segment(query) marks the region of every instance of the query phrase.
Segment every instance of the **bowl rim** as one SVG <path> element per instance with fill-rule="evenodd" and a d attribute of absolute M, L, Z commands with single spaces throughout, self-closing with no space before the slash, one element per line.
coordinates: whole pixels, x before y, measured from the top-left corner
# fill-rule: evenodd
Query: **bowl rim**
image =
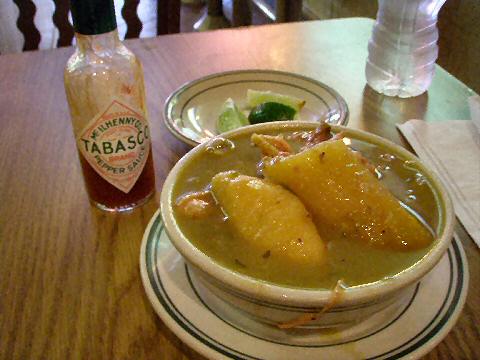
<path fill-rule="evenodd" d="M 177 177 L 186 164 L 209 144 L 211 140 L 199 145 L 192 149 L 177 162 L 168 175 L 164 183 L 161 194 L 160 205 L 161 215 L 168 235 L 172 243 L 181 254 L 187 262 L 206 274 L 225 287 L 240 295 L 276 304 L 316 308 L 324 306 L 331 298 L 332 290 L 324 289 L 314 289 L 287 287 L 257 279 L 231 270 L 218 263 L 194 246 L 183 234 L 175 221 L 172 209 L 172 191 Z M 455 217 L 451 201 L 446 189 L 436 174 L 431 170 L 415 155 L 399 145 L 377 135 L 361 130 L 349 128 L 338 125 L 331 125 L 333 132 L 344 131 L 347 136 L 352 135 L 357 139 L 383 146 L 405 159 L 415 161 L 417 166 L 428 179 L 434 193 L 439 211 L 439 223 L 440 233 L 431 249 L 418 261 L 410 267 L 393 276 L 371 283 L 346 288 L 342 296 L 341 307 L 370 302 L 385 297 L 418 281 L 438 263 L 450 244 L 452 237 Z M 304 130 L 317 128 L 319 124 L 314 122 L 288 121 L 281 121 L 247 126 L 224 133 L 221 137 L 229 138 L 256 131 L 268 131 L 279 127 L 285 130 L 300 129 Z"/>
<path fill-rule="evenodd" d="M 168 96 L 163 105 L 163 117 L 164 123 L 169 131 L 179 140 L 191 146 L 196 146 L 205 141 L 200 142 L 185 135 L 175 124 L 175 119 L 171 116 L 173 111 L 177 106 L 176 101 L 183 93 L 200 84 L 220 77 L 257 74 L 283 76 L 295 78 L 299 80 L 308 82 L 326 90 L 334 97 L 340 107 L 343 111 L 341 119 L 339 124 L 345 126 L 348 124 L 350 112 L 347 102 L 339 92 L 332 87 L 321 81 L 311 77 L 298 73 L 280 70 L 265 69 L 259 68 L 248 68 L 246 69 L 228 70 L 210 74 L 201 77 L 184 83 L 181 85 Z M 206 141 L 210 141 L 213 137 Z"/>

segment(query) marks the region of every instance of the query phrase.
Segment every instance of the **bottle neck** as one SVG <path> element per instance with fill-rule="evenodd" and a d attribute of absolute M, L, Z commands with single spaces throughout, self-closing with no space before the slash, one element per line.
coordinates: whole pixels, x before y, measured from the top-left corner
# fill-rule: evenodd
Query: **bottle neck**
<path fill-rule="evenodd" d="M 117 27 L 116 22 L 114 5 L 113 0 L 70 0 L 72 17 L 75 33 L 86 35 L 98 35 L 113 32 Z"/>
<path fill-rule="evenodd" d="M 75 33 L 76 41 L 76 45 L 80 52 L 86 53 L 90 51 L 98 54 L 111 49 L 115 49 L 120 43 L 117 29 L 106 33 L 95 35 L 86 35 L 78 33 Z"/>

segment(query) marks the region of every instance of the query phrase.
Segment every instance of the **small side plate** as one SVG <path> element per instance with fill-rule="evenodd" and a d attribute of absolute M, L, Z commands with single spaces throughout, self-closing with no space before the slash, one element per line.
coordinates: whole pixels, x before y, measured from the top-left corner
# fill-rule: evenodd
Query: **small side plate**
<path fill-rule="evenodd" d="M 346 125 L 348 118 L 348 108 L 344 99 L 334 90 L 328 86 L 318 81 L 301 75 L 285 72 L 269 70 L 242 70 L 213 74 L 185 84 L 170 95 L 165 104 L 164 111 L 164 119 L 167 127 L 177 138 L 186 143 L 194 146 L 217 135 L 216 124 L 223 103 L 230 96 L 241 109 L 245 108 L 247 90 L 251 89 L 265 91 L 269 90 L 278 93 L 297 97 L 306 101 L 305 107 L 301 110 L 298 120 L 307 121 L 324 121 L 330 124 Z"/>

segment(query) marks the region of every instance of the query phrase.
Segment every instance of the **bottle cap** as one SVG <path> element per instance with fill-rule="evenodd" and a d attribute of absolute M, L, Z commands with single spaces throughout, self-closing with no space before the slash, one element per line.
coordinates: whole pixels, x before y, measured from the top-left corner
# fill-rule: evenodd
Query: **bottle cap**
<path fill-rule="evenodd" d="M 73 23 L 75 32 L 86 35 L 96 35 L 106 33 L 112 31 L 117 28 L 116 22 L 114 5 L 113 0 L 70 0 Z"/>

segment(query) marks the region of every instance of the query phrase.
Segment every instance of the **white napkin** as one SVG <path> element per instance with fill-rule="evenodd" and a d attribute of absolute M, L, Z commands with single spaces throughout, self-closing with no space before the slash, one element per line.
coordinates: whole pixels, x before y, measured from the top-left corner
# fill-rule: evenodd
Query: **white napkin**
<path fill-rule="evenodd" d="M 410 120 L 397 127 L 407 140 L 420 158 L 433 169 L 435 170 L 449 191 L 454 205 L 456 215 L 475 242 L 480 248 L 480 97 L 477 95 L 469 99 L 473 121 L 467 120 L 452 120 L 427 123 L 422 120 Z"/>

